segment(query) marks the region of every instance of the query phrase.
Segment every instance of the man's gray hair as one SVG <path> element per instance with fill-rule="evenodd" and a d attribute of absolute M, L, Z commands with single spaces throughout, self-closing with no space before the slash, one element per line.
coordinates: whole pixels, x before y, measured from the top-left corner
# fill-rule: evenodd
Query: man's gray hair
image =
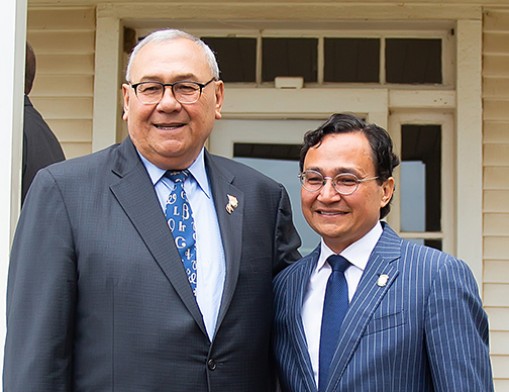
<path fill-rule="evenodd" d="M 173 29 L 165 29 L 156 31 L 148 35 L 139 42 L 135 47 L 130 56 L 126 71 L 126 80 L 129 84 L 131 82 L 130 77 L 132 65 L 140 49 L 152 42 L 163 42 L 178 39 L 187 39 L 195 43 L 200 47 L 201 47 L 207 59 L 207 61 L 213 77 L 219 80 L 219 68 L 214 53 L 201 39 L 181 30 Z"/>

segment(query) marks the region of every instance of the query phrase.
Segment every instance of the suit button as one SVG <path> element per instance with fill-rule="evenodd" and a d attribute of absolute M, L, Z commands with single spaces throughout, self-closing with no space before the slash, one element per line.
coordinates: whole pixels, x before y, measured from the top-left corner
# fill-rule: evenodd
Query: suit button
<path fill-rule="evenodd" d="M 215 370 L 217 365 L 216 366 L 216 362 L 212 359 L 210 359 L 207 361 L 207 365 L 209 369 L 209 370 L 213 371 Z"/>

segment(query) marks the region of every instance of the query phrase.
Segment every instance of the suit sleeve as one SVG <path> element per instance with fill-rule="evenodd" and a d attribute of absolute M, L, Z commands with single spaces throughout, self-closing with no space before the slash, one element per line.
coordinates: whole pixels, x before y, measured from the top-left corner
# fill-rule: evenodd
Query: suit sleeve
<path fill-rule="evenodd" d="M 280 196 L 276 222 L 275 241 L 275 253 L 274 257 L 275 263 L 273 272 L 274 276 L 280 271 L 290 264 L 297 260 L 301 257 L 298 249 L 301 244 L 301 240 L 294 226 L 292 219 L 292 212 L 289 197 L 284 187 L 280 184 Z"/>
<path fill-rule="evenodd" d="M 76 293 L 76 273 L 74 248 L 72 230 L 67 209 L 61 193 L 54 179 L 47 170 L 42 169 L 36 177 L 22 211 L 13 243 L 9 268 L 7 296 L 7 331 L 3 372 L 4 392 L 42 392 L 71 391 L 72 351 L 72 343 Z"/>
<path fill-rule="evenodd" d="M 465 263 L 449 258 L 441 268 L 433 284 L 428 303 L 425 330 L 426 342 L 435 391 L 440 392 L 462 391 L 460 392 L 493 391 L 493 386 L 489 352 L 488 323 L 486 314 L 483 309 L 474 277 Z"/>

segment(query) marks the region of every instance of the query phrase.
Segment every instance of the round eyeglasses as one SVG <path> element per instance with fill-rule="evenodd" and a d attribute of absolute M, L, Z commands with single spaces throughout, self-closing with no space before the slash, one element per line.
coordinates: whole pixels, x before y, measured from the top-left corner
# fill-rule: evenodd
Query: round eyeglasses
<path fill-rule="evenodd" d="M 174 98 L 181 104 L 191 104 L 195 103 L 200 99 L 203 89 L 212 82 L 217 80 L 213 78 L 204 84 L 191 81 L 180 81 L 173 83 L 165 83 L 149 81 L 132 84 L 130 85 L 134 90 L 137 97 L 142 103 L 147 105 L 156 104 L 160 102 L 164 95 L 166 87 L 171 87 Z"/>
<path fill-rule="evenodd" d="M 334 178 L 330 177 L 325 177 L 319 172 L 312 170 L 306 170 L 299 174 L 299 177 L 302 187 L 309 192 L 317 192 L 321 190 L 328 180 L 331 180 L 331 184 L 338 193 L 342 195 L 351 195 L 356 191 L 361 183 L 378 179 L 378 177 L 369 177 L 360 179 L 353 174 L 347 173 L 342 173 L 335 176 Z"/>

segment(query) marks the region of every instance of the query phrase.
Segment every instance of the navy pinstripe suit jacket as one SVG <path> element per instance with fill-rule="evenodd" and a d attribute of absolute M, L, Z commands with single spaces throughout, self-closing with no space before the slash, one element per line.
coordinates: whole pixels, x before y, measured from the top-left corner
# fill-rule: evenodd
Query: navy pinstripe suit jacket
<path fill-rule="evenodd" d="M 401 392 L 441 391 L 446 392 L 493 392 L 493 387 L 488 342 L 488 321 L 478 294 L 478 288 L 471 272 L 465 263 L 440 251 L 403 240 L 384 222 L 384 232 L 371 255 L 342 326 L 339 342 L 332 361 L 326 392 L 368 392 L 372 391 Z M 275 279 L 275 303 L 274 348 L 282 390 L 286 392 L 317 392 L 307 347 L 301 316 L 301 309 L 308 282 L 319 255 L 319 246 L 310 254 L 280 273 Z M 376 284 L 381 273 L 390 276 L 387 284 L 381 287 Z M 321 317 L 321 309 L 317 309 L 316 317 Z"/>

